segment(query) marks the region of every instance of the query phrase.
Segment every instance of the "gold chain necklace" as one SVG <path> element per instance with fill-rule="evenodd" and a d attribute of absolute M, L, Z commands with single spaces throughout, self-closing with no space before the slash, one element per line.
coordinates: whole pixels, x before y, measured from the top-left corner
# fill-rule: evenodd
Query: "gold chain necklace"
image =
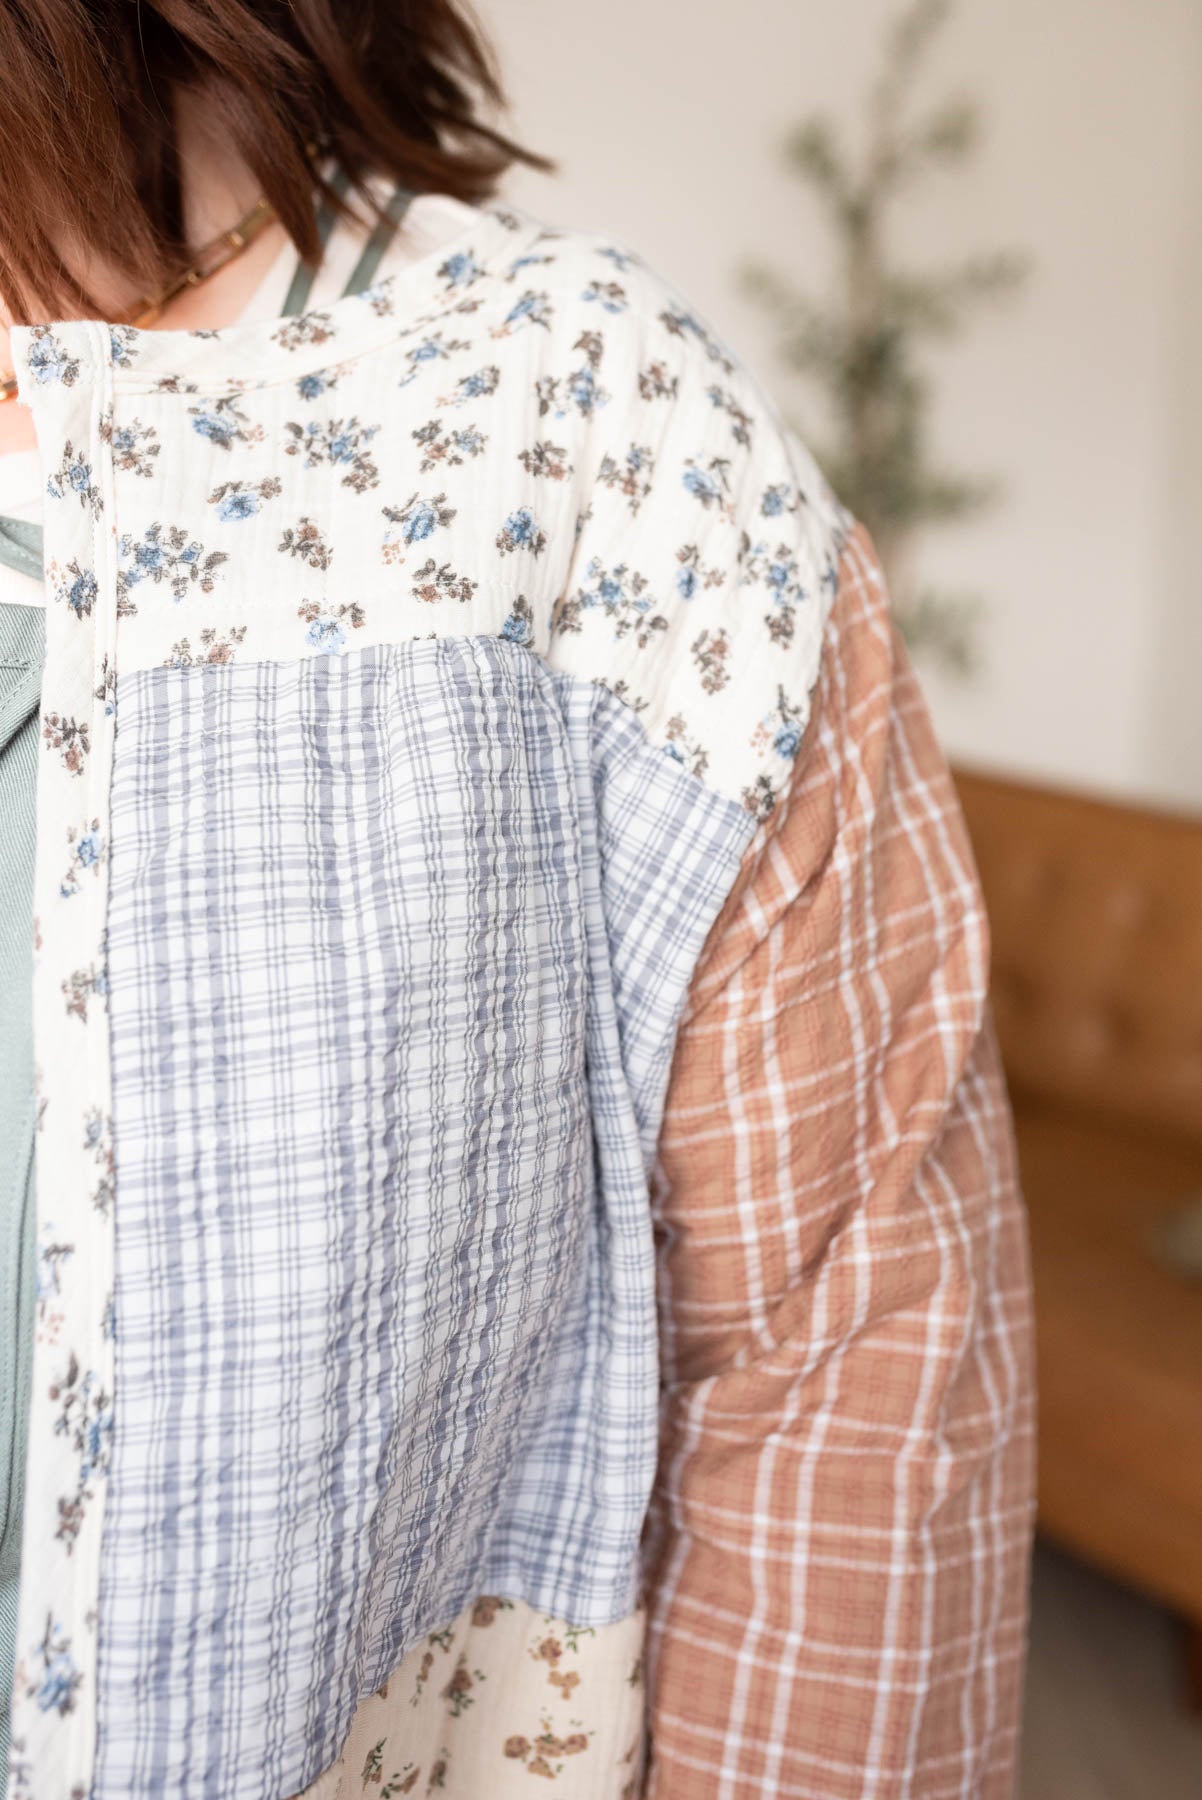
<path fill-rule="evenodd" d="M 156 294 L 145 296 L 113 323 L 143 328 L 154 322 L 169 303 L 189 288 L 195 288 L 218 273 L 238 257 L 276 217 L 274 207 L 262 196 L 238 223 L 202 247 L 193 263 L 167 286 Z M 0 374 L 0 404 L 17 396 L 18 387 L 16 374 Z"/>

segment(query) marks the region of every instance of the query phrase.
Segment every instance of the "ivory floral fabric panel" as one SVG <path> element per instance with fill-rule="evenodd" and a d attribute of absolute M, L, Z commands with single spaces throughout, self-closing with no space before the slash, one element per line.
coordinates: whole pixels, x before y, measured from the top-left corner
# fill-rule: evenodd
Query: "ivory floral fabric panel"
<path fill-rule="evenodd" d="M 360 1704 L 348 1741 L 338 1762 L 307 1790 L 302 1800 L 390 1800 L 403 1794 L 470 1800 L 485 1794 L 508 1800 L 531 1793 L 532 1777 L 573 1800 L 636 1800 L 641 1791 L 644 1762 L 643 1614 L 601 1631 L 567 1625 L 497 1596 L 483 1596 L 456 1621 L 416 1645 L 381 1690 Z"/>

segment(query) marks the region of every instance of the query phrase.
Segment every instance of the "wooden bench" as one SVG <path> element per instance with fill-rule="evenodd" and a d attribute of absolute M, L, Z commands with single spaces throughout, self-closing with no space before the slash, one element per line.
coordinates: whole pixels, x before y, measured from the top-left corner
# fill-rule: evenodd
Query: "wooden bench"
<path fill-rule="evenodd" d="M 1192 1624 L 1194 1697 L 1202 1697 L 1202 1023 L 1202 822 L 960 771 L 957 779 L 988 904 L 993 934 L 993 1005 L 1013 1097 L 1022 1174 L 1030 1213 L 1038 1340 L 1040 1526 L 1047 1537 L 1168 1604 Z M 1198 1271 L 1186 1273 L 1179 1252 L 1194 1241 Z"/>

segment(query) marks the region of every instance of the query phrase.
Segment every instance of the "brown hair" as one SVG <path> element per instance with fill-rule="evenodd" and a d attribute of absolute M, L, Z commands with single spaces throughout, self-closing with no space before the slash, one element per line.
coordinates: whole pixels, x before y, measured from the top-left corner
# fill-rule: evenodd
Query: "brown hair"
<path fill-rule="evenodd" d="M 197 248 L 184 243 L 174 97 L 188 89 L 243 157 L 303 258 L 318 260 L 313 197 L 320 190 L 341 210 L 345 204 L 325 188 L 314 165 L 328 156 L 347 173 L 353 192 L 375 170 L 415 192 L 442 191 L 469 202 L 486 198 L 513 160 L 547 169 L 547 161 L 522 149 L 479 116 L 479 107 L 500 106 L 503 97 L 491 53 L 460 0 L 0 0 L 0 117 L 0 292 L 18 320 L 40 306 L 89 306 L 90 292 L 63 258 L 66 243 L 152 289 L 183 269 Z"/>

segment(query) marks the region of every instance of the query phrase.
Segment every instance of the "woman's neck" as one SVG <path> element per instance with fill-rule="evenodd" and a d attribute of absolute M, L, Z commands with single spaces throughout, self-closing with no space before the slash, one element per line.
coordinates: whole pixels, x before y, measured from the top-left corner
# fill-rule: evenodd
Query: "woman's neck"
<path fill-rule="evenodd" d="M 211 241 L 244 217 L 260 195 L 252 174 L 229 147 L 213 140 L 200 110 L 183 95 L 179 109 L 185 224 L 189 241 L 199 246 Z M 165 307 L 153 329 L 218 328 L 238 320 L 286 241 L 282 227 L 273 222 L 241 253 L 203 284 L 186 290 Z M 106 318 L 119 318 L 141 299 L 141 289 L 116 271 L 103 271 L 99 277 L 88 276 Z M 0 455 L 35 447 L 32 417 L 23 405 L 12 401 L 0 405 Z M 11 368 L 7 323 L 0 319 L 0 367 Z"/>

